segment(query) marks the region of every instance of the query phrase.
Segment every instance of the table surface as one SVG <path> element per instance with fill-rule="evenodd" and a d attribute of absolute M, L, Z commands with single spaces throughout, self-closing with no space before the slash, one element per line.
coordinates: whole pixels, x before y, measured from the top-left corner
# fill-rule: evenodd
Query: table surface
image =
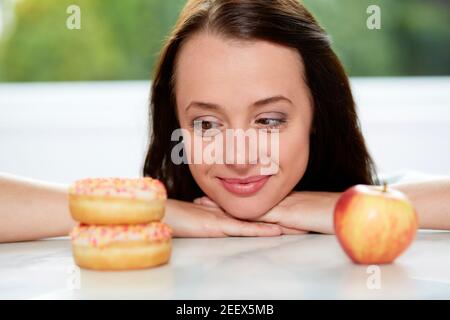
<path fill-rule="evenodd" d="M 0 244 L 0 298 L 5 299 L 202 299 L 394 299 L 450 299 L 450 232 L 420 231 L 412 245 L 394 263 L 373 268 L 353 264 L 341 250 L 335 236 L 314 234 L 265 238 L 174 239 L 170 264 L 152 269 L 133 271 L 103 272 L 80 269 L 73 263 L 70 242 L 67 238 L 56 238 L 29 242 Z"/>

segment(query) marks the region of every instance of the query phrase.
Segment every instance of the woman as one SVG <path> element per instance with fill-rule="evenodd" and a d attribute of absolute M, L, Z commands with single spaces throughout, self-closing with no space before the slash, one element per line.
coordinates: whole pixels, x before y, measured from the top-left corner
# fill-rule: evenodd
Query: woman
<path fill-rule="evenodd" d="M 151 103 L 152 139 L 143 170 L 144 175 L 158 178 L 166 184 L 169 196 L 165 221 L 173 227 L 175 237 L 267 236 L 311 232 L 333 233 L 332 217 L 334 204 L 345 189 L 356 184 L 378 184 L 375 167 L 363 140 L 348 79 L 338 59 L 332 50 L 327 36 L 308 11 L 295 0 L 262 1 L 246 0 L 194 0 L 187 3 L 161 54 L 153 80 Z M 67 212 L 66 186 L 50 185 L 4 176 L 0 181 L 3 192 L 0 196 L 2 223 L 0 227 L 0 241 L 26 240 L 67 234 L 74 223 Z M 421 228 L 450 229 L 450 179 L 392 186 L 407 194 L 417 209 Z M 216 141 L 222 141 L 227 130 L 263 132 L 270 136 L 271 147 L 266 156 L 276 169 L 263 173 L 262 157 L 250 162 L 250 153 L 261 146 L 229 146 L 230 141 L 225 140 L 219 157 L 243 155 L 244 162 L 192 162 L 193 155 L 200 148 L 202 153 L 211 146 L 210 138 L 220 136 Z M 182 130 L 181 139 L 173 139 L 173 133 Z M 184 161 L 175 160 L 177 153 Z M 200 138 L 200 147 L 193 142 Z M 177 152 L 181 142 L 182 152 Z"/>

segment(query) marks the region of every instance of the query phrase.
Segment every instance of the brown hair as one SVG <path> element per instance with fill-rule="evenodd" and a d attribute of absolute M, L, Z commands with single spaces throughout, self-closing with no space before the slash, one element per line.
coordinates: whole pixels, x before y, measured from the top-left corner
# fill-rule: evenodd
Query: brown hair
<path fill-rule="evenodd" d="M 378 184 L 374 162 L 368 152 L 361 132 L 353 98 L 347 76 L 338 58 L 331 48 L 328 36 L 305 7 L 294 0 L 190 0 L 185 6 L 175 27 L 162 50 L 153 78 L 151 99 L 152 137 L 143 170 L 144 176 L 151 176 L 159 179 L 166 184 L 170 198 L 190 201 L 203 194 L 191 174 L 187 164 L 174 164 L 171 160 L 171 150 L 179 141 L 171 141 L 171 133 L 180 126 L 176 116 L 176 106 L 173 77 L 177 54 L 185 41 L 196 32 L 207 30 L 226 38 L 244 40 L 265 40 L 297 49 L 303 60 L 305 72 L 304 77 L 310 90 L 313 102 L 313 115 L 312 132 L 310 136 L 310 156 L 305 174 L 295 187 L 296 191 L 308 190 L 313 191 L 342 191 L 355 184 Z"/>

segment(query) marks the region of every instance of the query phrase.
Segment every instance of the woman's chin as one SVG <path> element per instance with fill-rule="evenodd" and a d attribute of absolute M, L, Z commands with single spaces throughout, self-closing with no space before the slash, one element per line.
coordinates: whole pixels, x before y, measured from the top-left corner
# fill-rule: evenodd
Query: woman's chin
<path fill-rule="evenodd" d="M 244 220 L 254 220 L 262 216 L 270 210 L 271 206 L 262 206 L 261 203 L 257 204 L 246 204 L 245 201 L 241 203 L 231 203 L 233 204 L 228 203 L 222 207 L 227 213 L 236 218 Z"/>

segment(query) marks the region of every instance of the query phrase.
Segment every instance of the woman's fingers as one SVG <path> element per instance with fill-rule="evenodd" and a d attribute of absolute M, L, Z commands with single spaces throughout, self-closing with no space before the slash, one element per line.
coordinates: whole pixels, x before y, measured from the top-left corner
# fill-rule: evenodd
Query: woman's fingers
<path fill-rule="evenodd" d="M 178 200 L 168 199 L 165 216 L 163 221 L 171 226 L 174 231 L 174 237 L 215 237 L 238 236 L 247 237 L 270 236 L 278 236 L 282 234 L 281 227 L 277 225 L 259 222 L 243 221 L 230 216 L 218 207 L 208 207 Z"/>
<path fill-rule="evenodd" d="M 263 215 L 253 220 L 255 221 L 264 222 L 266 223 L 277 224 L 279 223 L 281 218 L 277 208 L 273 208 L 275 209 L 272 209 Z"/>
<path fill-rule="evenodd" d="M 307 231 L 291 228 L 281 226 L 282 234 L 287 235 L 293 235 L 306 234 L 309 232 Z"/>
<path fill-rule="evenodd" d="M 222 226 L 222 232 L 227 236 L 257 237 L 263 237 L 278 236 L 282 234 L 281 227 L 277 225 L 258 222 L 249 222 L 232 219 L 225 219 L 228 221 L 223 221 Z"/>
<path fill-rule="evenodd" d="M 205 196 L 194 199 L 193 203 L 205 207 L 201 210 L 207 210 L 209 216 L 215 220 L 213 221 L 204 220 L 207 236 L 214 237 L 232 236 L 251 237 L 263 237 L 278 236 L 283 234 L 290 235 L 295 235 L 308 233 L 305 231 L 293 228 L 286 227 L 278 224 L 280 218 L 277 210 L 271 210 L 263 216 L 254 221 L 245 221 L 237 219 L 221 210 L 219 206 L 207 196 Z"/>
<path fill-rule="evenodd" d="M 281 219 L 280 209 L 278 208 L 274 208 L 268 212 L 264 215 L 260 217 L 255 220 L 256 221 L 264 222 L 270 224 L 275 224 L 279 225 L 282 231 L 282 234 L 289 235 L 295 235 L 308 233 L 308 231 L 303 230 L 286 226 L 282 224 Z"/>
<path fill-rule="evenodd" d="M 215 212 L 223 219 L 219 222 L 222 226 L 222 231 L 225 236 L 259 237 L 260 236 L 278 236 L 283 234 L 282 227 L 277 224 L 273 223 L 266 223 L 269 221 L 244 221 L 236 218 L 223 211 Z M 202 205 L 208 208 L 215 209 L 221 209 L 218 205 L 209 198 L 205 196 L 194 200 L 195 203 Z M 292 230 L 290 234 L 295 234 Z"/>
<path fill-rule="evenodd" d="M 204 196 L 204 197 L 197 198 L 192 201 L 196 204 L 197 204 L 209 207 L 214 207 L 218 208 L 219 206 L 213 201 L 208 197 Z"/>

